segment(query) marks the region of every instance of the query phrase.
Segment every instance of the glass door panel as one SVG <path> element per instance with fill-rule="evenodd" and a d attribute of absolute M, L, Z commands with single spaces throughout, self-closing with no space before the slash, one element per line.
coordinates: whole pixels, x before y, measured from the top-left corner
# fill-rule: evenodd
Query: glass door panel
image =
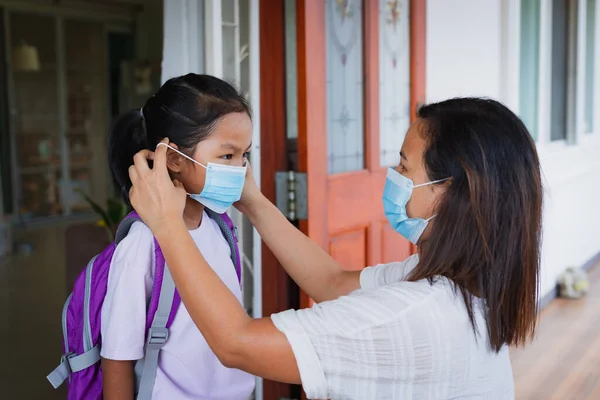
<path fill-rule="evenodd" d="M 56 43 L 56 21 L 53 17 L 11 13 L 9 21 L 11 65 L 12 91 L 11 124 L 16 144 L 18 198 L 20 215 L 25 219 L 52 216 L 62 214 L 64 206 L 60 198 L 59 183 L 62 176 L 60 131 L 58 101 Z"/>

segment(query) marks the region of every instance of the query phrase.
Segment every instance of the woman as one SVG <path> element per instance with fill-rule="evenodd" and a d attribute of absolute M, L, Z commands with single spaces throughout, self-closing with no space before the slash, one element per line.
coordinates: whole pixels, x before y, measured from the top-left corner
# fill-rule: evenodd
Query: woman
<path fill-rule="evenodd" d="M 450 100 L 422 107 L 401 148 L 399 166 L 389 171 L 383 196 L 384 210 L 394 229 L 418 245 L 418 255 L 400 263 L 376 266 L 359 272 L 347 272 L 315 244 L 294 228 L 260 193 L 249 173 L 239 207 L 249 218 L 289 274 L 306 293 L 318 303 L 311 309 L 285 312 L 257 320 L 249 318 L 234 297 L 206 263 L 189 236 L 181 217 L 186 195 L 178 181 L 173 184 L 165 168 L 166 148 L 161 145 L 154 154 L 148 151 L 137 154 L 129 173 L 133 182 L 131 201 L 160 243 L 178 289 L 190 315 L 219 359 L 227 366 L 280 382 L 302 383 L 308 397 L 318 399 L 513 399 L 513 380 L 507 346 L 523 344 L 533 335 L 536 318 L 542 193 L 539 162 L 532 139 L 517 116 L 497 101 L 467 98 Z M 147 158 L 155 160 L 153 170 L 148 167 Z"/>

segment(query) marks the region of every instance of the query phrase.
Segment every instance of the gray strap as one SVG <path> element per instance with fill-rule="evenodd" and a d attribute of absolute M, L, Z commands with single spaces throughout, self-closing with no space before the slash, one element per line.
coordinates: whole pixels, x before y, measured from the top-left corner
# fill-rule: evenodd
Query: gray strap
<path fill-rule="evenodd" d="M 142 371 L 138 391 L 137 400 L 151 400 L 157 371 L 159 352 L 168 339 L 169 331 L 166 327 L 171 310 L 175 291 L 175 286 L 170 271 L 165 263 L 163 278 L 161 287 L 158 307 L 148 334 L 143 363 L 143 373 Z"/>
<path fill-rule="evenodd" d="M 70 376 L 70 372 L 67 359 L 63 357 L 63 359 L 57 368 L 54 369 L 47 377 L 47 379 L 54 388 L 55 390 L 62 385 L 66 379 Z"/>
<path fill-rule="evenodd" d="M 62 385 L 66 379 L 70 377 L 72 373 L 81 371 L 95 364 L 100 361 L 100 346 L 95 346 L 94 348 L 78 356 L 63 356 L 62 360 L 58 367 L 47 376 L 48 380 L 55 389 Z"/>
<path fill-rule="evenodd" d="M 142 222 L 140 218 L 136 216 L 126 216 L 123 220 L 118 227 L 115 237 L 115 243 L 118 245 L 127 235 L 132 225 L 136 222 Z"/>
<path fill-rule="evenodd" d="M 237 272 L 237 247 L 236 243 L 237 237 L 237 227 L 233 227 L 235 231 L 233 233 L 227 224 L 221 216 L 213 211 L 205 207 L 205 211 L 210 218 L 217 223 L 230 248 L 230 257 L 234 266 Z M 234 234 L 236 239 L 234 241 Z"/>
<path fill-rule="evenodd" d="M 83 315 L 84 313 L 83 322 L 84 322 L 83 337 L 84 351 L 87 352 L 92 350 L 93 346 L 92 331 L 91 327 L 90 314 L 90 309 L 92 288 L 91 286 L 92 282 L 93 270 L 94 264 L 98 256 L 91 259 L 86 268 L 86 274 L 84 294 L 84 304 Z"/>
<path fill-rule="evenodd" d="M 81 371 L 95 364 L 100 361 L 100 349 L 99 345 L 97 345 L 87 352 L 77 356 L 68 358 L 70 369 L 72 373 Z"/>

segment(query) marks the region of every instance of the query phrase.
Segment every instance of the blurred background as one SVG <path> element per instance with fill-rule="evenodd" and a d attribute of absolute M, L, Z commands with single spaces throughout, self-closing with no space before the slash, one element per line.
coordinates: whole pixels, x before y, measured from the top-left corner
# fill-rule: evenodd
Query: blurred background
<path fill-rule="evenodd" d="M 0 0 L 0 314 L 0 344 L 5 361 L 0 367 L 0 399 L 60 399 L 66 396 L 64 388 L 54 391 L 44 378 L 61 360 L 61 309 L 77 275 L 90 259 L 110 242 L 110 228 L 126 211 L 112 184 L 107 163 L 106 136 L 115 117 L 124 111 L 141 107 L 166 79 L 190 72 L 214 74 L 238 86 L 252 104 L 254 128 L 252 166 L 263 191 L 294 223 L 350 270 L 404 258 L 416 250 L 387 225 L 380 201 L 386 168 L 396 164 L 405 132 L 420 104 L 461 96 L 484 96 L 502 101 L 523 119 L 537 144 L 544 174 L 545 195 L 540 296 L 541 318 L 536 340 L 524 349 L 512 349 L 517 399 L 600 399 L 600 307 L 592 307 L 600 298 L 600 218 L 600 6 L 597 0 L 23 0 Z M 291 281 L 245 219 L 232 210 L 244 250 L 244 302 L 249 314 L 259 317 L 289 308 L 310 306 L 309 300 Z M 257 380 L 256 399 L 301 399 L 300 387 Z M 105 211 L 106 218 L 99 217 L 96 206 Z"/>

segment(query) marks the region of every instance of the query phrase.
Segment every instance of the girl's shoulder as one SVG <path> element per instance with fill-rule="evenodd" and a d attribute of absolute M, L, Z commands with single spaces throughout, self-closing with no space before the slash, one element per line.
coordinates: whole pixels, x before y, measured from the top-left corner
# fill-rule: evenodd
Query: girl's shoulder
<path fill-rule="evenodd" d="M 132 225 L 126 237 L 117 245 L 112 261 L 113 266 L 118 264 L 123 265 L 123 264 L 139 266 L 143 269 L 150 268 L 152 264 L 153 248 L 154 237 L 150 229 L 143 222 L 135 222 Z"/>

